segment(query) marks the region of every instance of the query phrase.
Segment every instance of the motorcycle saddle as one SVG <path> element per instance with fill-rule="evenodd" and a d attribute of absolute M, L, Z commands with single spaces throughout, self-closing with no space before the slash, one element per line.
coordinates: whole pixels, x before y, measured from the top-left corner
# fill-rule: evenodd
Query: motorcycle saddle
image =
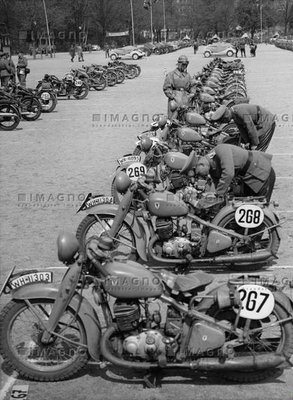
<path fill-rule="evenodd" d="M 208 274 L 202 271 L 196 271 L 198 272 L 188 274 L 186 275 L 176 275 L 172 273 L 168 273 L 173 275 L 174 281 L 173 287 L 171 287 L 174 291 L 183 293 L 190 292 L 194 291 L 195 289 L 199 290 L 200 289 L 202 290 L 213 281 L 213 278 Z M 169 286 L 167 281 L 167 285 Z"/>

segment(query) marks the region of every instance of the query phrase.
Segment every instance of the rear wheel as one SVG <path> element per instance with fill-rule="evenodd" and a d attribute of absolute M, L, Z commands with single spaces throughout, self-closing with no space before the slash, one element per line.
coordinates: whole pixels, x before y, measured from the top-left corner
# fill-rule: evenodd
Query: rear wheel
<path fill-rule="evenodd" d="M 271 251 L 273 255 L 277 254 L 280 244 L 280 239 L 278 234 L 275 228 L 270 228 L 275 225 L 265 214 L 264 218 L 263 223 L 256 228 L 243 228 L 238 225 L 235 219 L 235 210 L 227 215 L 220 221 L 217 224 L 217 225 L 226 229 L 232 230 L 243 235 L 250 235 L 254 234 L 252 241 L 247 243 L 240 244 L 237 248 L 237 254 L 247 254 L 256 252 L 256 253 L 262 250 L 267 250 Z M 252 269 L 259 269 L 259 263 L 254 263 L 252 266 L 250 262 L 248 266 Z M 231 265 L 232 268 L 236 267 L 243 266 L 244 262 L 240 264 L 235 264 Z M 235 255 L 235 252 L 232 254 Z"/>
<path fill-rule="evenodd" d="M 87 215 L 81 222 L 77 229 L 76 236 L 80 243 L 82 250 L 85 250 L 85 244 L 92 236 L 99 237 L 102 235 L 106 235 L 108 230 L 109 231 L 113 223 L 115 216 L 113 215 L 95 214 L 97 215 Z M 136 253 L 135 240 L 132 232 L 130 227 L 124 222 L 114 240 L 114 249 L 108 252 L 111 257 L 115 257 L 130 259 L 136 259 Z"/>
<path fill-rule="evenodd" d="M 234 348 L 234 357 L 237 361 L 237 357 L 246 356 L 254 357 L 260 355 L 275 353 L 281 354 L 289 358 L 293 353 L 293 325 L 291 320 L 277 325 L 278 321 L 288 318 L 289 314 L 286 310 L 286 306 L 275 300 L 275 305 L 273 311 L 268 317 L 261 320 L 248 320 L 240 317 L 236 328 L 241 330 L 248 329 L 245 337 L 247 338 L 246 343 L 238 346 Z M 241 383 L 249 383 L 261 381 L 275 375 L 278 368 L 269 368 L 261 370 L 257 369 L 251 370 L 221 372 L 221 375 L 228 380 Z M 219 310 L 216 306 L 212 306 L 207 313 L 219 321 L 228 321 L 234 325 L 236 321 L 237 314 L 230 308 L 223 309 Z M 226 341 L 236 339 L 232 334 L 227 334 Z M 261 329 L 253 333 L 253 329 Z"/>
<path fill-rule="evenodd" d="M 42 344 L 41 339 L 43 332 L 42 322 L 46 323 L 51 313 L 54 302 L 50 299 L 36 299 L 30 301 L 31 305 L 30 307 L 24 302 L 11 301 L 5 306 L 0 315 L 0 350 L 1 354 L 8 365 L 19 372 L 23 377 L 39 381 L 58 381 L 66 379 L 77 373 L 88 362 L 88 354 L 86 348 L 86 334 L 82 323 L 76 315 L 75 311 L 68 307 L 60 319 L 57 326 L 56 330 L 60 336 L 52 336 L 52 341 L 47 344 Z"/>

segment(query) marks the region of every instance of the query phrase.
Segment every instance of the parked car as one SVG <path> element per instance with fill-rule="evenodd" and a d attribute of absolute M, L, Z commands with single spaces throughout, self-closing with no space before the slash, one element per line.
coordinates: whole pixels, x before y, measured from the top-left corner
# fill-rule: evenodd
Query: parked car
<path fill-rule="evenodd" d="M 205 48 L 203 52 L 204 57 L 219 56 L 225 56 L 232 57 L 234 56 L 236 51 L 234 47 L 231 43 L 217 42 L 219 43 L 213 43 L 205 47 Z"/>
<path fill-rule="evenodd" d="M 126 46 L 124 47 L 115 49 L 111 49 L 109 55 L 111 60 L 115 61 L 114 60 L 122 58 L 131 58 L 135 60 L 136 60 L 145 56 L 145 52 L 142 51 L 135 47 L 131 46 Z"/>
<path fill-rule="evenodd" d="M 95 44 L 93 44 L 92 47 L 92 51 L 97 51 L 101 50 L 101 47 L 99 45 Z"/>

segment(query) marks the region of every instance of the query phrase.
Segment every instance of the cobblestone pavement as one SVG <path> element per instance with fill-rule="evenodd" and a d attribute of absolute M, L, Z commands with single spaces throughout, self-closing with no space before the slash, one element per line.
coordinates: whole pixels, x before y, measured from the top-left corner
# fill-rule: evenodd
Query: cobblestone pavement
<path fill-rule="evenodd" d="M 147 128 L 155 114 L 166 112 L 167 101 L 162 92 L 162 84 L 166 72 L 174 68 L 178 55 L 184 53 L 190 58 L 189 71 L 195 74 L 210 60 L 202 57 L 202 49 L 194 56 L 190 48 L 163 56 L 152 56 L 139 61 L 143 73 L 140 77 L 100 92 L 91 91 L 85 100 L 59 100 L 56 111 L 51 114 L 42 114 L 41 119 L 34 122 L 21 121 L 18 130 L 10 132 L 0 131 L 0 182 L 1 186 L 0 201 L 0 255 L 1 281 L 12 266 L 17 265 L 19 269 L 35 267 L 50 267 L 59 265 L 56 254 L 56 238 L 60 230 L 75 231 L 83 216 L 75 213 L 87 192 L 110 193 L 110 178 L 116 166 L 115 159 L 133 149 L 136 135 Z M 259 45 L 256 58 L 244 58 L 248 90 L 252 103 L 260 104 L 277 114 L 277 128 L 268 151 L 274 155 L 273 162 L 278 177 L 273 199 L 279 202 L 279 212 L 284 221 L 282 242 L 276 266 L 292 266 L 293 211 L 292 207 L 293 189 L 293 53 L 267 45 Z M 225 385 L 216 379 L 189 381 L 190 377 L 168 378 L 162 389 L 143 391 L 140 384 L 135 384 L 116 377 L 106 377 L 96 367 L 90 366 L 83 377 L 70 381 L 66 391 L 63 383 L 41 384 L 30 382 L 30 400 L 48 399 L 47 393 L 52 393 L 54 400 L 63 398 L 88 399 L 174 399 L 179 397 L 203 399 L 235 399 L 235 392 L 244 399 L 268 399 L 273 399 L 292 400 L 293 387 L 292 370 L 287 371 L 280 377 L 259 385 Z M 30 73 L 27 86 L 34 87 L 44 73 L 53 73 L 61 78 L 71 67 L 81 64 L 70 62 L 69 54 L 58 54 L 52 59 L 29 60 Z M 103 52 L 85 53 L 85 64 L 105 63 Z M 280 276 L 293 279 L 292 268 L 277 271 Z"/>

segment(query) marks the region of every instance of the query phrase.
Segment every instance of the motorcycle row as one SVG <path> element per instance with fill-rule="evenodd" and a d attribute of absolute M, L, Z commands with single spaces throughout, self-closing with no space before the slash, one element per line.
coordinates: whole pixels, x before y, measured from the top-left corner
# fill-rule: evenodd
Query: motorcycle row
<path fill-rule="evenodd" d="M 116 61 L 105 66 L 93 64 L 82 68 L 73 69 L 61 79 L 53 75 L 45 74 L 44 78 L 39 81 L 35 89 L 31 89 L 20 86 L 11 81 L 6 87 L 0 89 L 0 130 L 12 130 L 16 129 L 22 118 L 28 121 L 35 121 L 40 117 L 42 112 L 46 113 L 50 113 L 55 110 L 57 103 L 57 98 L 69 98 L 72 96 L 76 99 L 80 100 L 86 98 L 91 88 L 100 91 L 112 86 L 123 83 L 127 79 L 133 79 L 139 76 L 141 72 L 140 66 L 136 64 L 128 64 L 120 61 Z"/>
<path fill-rule="evenodd" d="M 192 105 L 178 104 L 174 107 L 175 117 L 170 120 L 161 118 L 153 123 L 149 131 L 140 134 L 132 152 L 119 158 L 116 172 L 111 185 L 111 195 L 88 195 L 79 210 L 86 213 L 75 235 L 63 232 L 57 238 L 58 257 L 68 268 L 59 286 L 53 285 L 53 271 L 47 270 L 11 271 L 0 292 L 11 295 L 11 301 L 0 311 L 0 352 L 6 364 L 20 373 L 22 377 L 39 381 L 56 381 L 71 378 L 86 365 L 90 358 L 104 366 L 109 364 L 142 372 L 146 387 L 155 387 L 161 372 L 167 369 L 178 375 L 183 370 L 214 372 L 226 379 L 241 383 L 261 381 L 292 365 L 293 343 L 293 302 L 285 293 L 285 284 L 260 275 L 236 275 L 214 285 L 213 276 L 197 268 L 242 268 L 249 266 L 254 269 L 274 258 L 280 243 L 278 217 L 263 198 L 241 198 L 232 193 L 237 191 L 237 181 L 231 187 L 231 193 L 224 201 L 211 195 L 212 183 L 208 180 L 198 179 L 194 171 L 194 157 L 199 154 L 206 154 L 218 143 L 239 140 L 235 126 L 226 128 L 208 115 L 226 95 L 226 100 L 236 102 L 238 97 L 246 97 L 243 65 L 236 61 L 225 63 L 216 58 L 197 77 L 197 96 Z M 206 102 L 203 93 L 213 97 L 213 101 Z"/>

